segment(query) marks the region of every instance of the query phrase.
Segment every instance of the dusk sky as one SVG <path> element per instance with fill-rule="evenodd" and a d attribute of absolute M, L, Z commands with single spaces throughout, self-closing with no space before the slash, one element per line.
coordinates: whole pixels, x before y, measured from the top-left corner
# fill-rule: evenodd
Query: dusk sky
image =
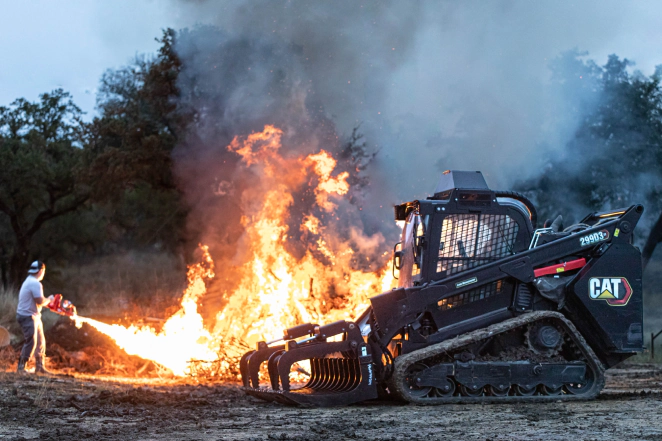
<path fill-rule="evenodd" d="M 0 105 L 6 105 L 19 96 L 35 101 L 39 94 L 60 87 L 72 93 L 76 102 L 89 116 L 94 114 L 95 92 L 101 74 L 107 69 L 126 65 L 136 54 L 153 53 L 159 45 L 154 41 L 165 27 L 181 28 L 199 23 L 219 23 L 224 8 L 239 5 L 236 1 L 190 2 L 163 0 L 71 0 L 67 1 L 27 0 L 0 0 Z M 662 64 L 662 2 L 650 1 L 625 2 L 621 1 L 565 2 L 549 2 L 549 14 L 532 14 L 526 32 L 517 37 L 524 43 L 531 41 L 538 45 L 540 60 L 556 56 L 559 52 L 576 47 L 589 52 L 591 57 L 602 64 L 611 53 L 634 60 L 637 68 L 648 74 L 652 73 L 656 64 Z M 529 2 L 498 2 L 507 17 L 510 10 L 519 15 Z M 485 2 L 461 2 L 456 8 L 480 11 Z M 511 25 L 496 17 L 491 26 L 505 30 Z M 463 42 L 458 40 L 457 47 L 469 53 L 476 48 L 462 48 Z M 539 11 L 544 2 L 536 2 Z"/>
<path fill-rule="evenodd" d="M 183 19 L 176 4 L 168 1 L 118 0 L 75 0 L 61 1 L 33 0 L 24 1 L 0 0 L 0 61 L 0 105 L 7 105 L 16 98 L 23 97 L 34 100 L 42 93 L 60 87 L 72 93 L 77 104 L 90 115 L 95 111 L 95 93 L 100 77 L 105 70 L 128 64 L 135 55 L 154 52 L 159 46 L 154 39 L 160 36 L 162 28 L 171 27 L 178 28 L 192 24 Z"/>

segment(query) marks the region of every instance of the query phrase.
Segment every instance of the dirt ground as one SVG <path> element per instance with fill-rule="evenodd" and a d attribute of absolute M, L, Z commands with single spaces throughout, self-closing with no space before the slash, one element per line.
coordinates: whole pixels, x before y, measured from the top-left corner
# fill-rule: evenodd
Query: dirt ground
<path fill-rule="evenodd" d="M 498 440 L 623 440 L 662 440 L 662 366 L 639 364 L 610 370 L 606 388 L 598 400 L 578 403 L 521 404 L 449 405 L 430 407 L 384 403 L 374 403 L 327 409 L 297 408 L 263 402 L 247 396 L 234 384 L 196 385 L 177 380 L 122 379 L 63 374 L 51 376 L 19 375 L 9 372 L 0 373 L 0 438 L 11 440 L 39 439 L 68 440 L 86 439 L 131 441 L 165 439 L 192 440 L 332 440 L 351 439 L 374 440 L 443 439 Z"/>

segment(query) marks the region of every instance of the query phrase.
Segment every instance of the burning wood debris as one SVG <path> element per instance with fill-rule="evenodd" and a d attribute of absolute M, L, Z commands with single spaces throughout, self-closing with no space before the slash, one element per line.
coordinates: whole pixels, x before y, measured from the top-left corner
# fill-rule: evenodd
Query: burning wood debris
<path fill-rule="evenodd" d="M 332 218 L 338 202 L 349 191 L 348 172 L 334 173 L 337 161 L 325 150 L 306 156 L 286 157 L 280 154 L 282 131 L 274 126 L 266 126 L 262 132 L 235 138 L 227 148 L 241 157 L 243 167 L 260 176 L 260 190 L 251 191 L 250 201 L 243 210 L 244 243 L 249 257 L 236 276 L 241 280 L 233 291 L 224 293 L 225 306 L 216 314 L 212 327 L 205 323 L 197 307 L 207 292 L 207 284 L 215 277 L 214 265 L 208 246 L 201 245 L 202 260 L 188 268 L 188 286 L 184 292 L 179 310 L 164 321 L 160 331 L 149 325 L 131 325 L 109 324 L 79 315 L 71 316 L 77 327 L 87 324 L 110 338 L 130 356 L 136 356 L 175 376 L 237 380 L 239 373 L 238 365 L 241 354 L 261 341 L 282 337 L 282 330 L 302 322 L 331 322 L 344 319 L 352 320 L 368 306 L 368 296 L 389 289 L 394 281 L 386 265 L 375 271 L 354 269 L 350 262 L 355 251 L 347 240 L 343 240 L 326 227 L 321 217 Z M 311 244 L 302 257 L 296 258 L 286 249 L 286 240 L 291 228 L 286 222 L 296 192 L 306 185 L 313 186 L 315 211 L 304 215 L 299 231 L 309 236 Z M 76 365 L 75 357 L 68 356 L 68 362 Z M 122 375 L 127 369 L 115 369 L 115 373 Z M 132 372 L 147 370 L 146 366 Z"/>

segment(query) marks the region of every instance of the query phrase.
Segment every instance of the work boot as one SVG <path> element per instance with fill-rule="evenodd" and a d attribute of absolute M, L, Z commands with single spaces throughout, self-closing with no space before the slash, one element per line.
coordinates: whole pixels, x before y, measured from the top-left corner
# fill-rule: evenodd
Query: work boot
<path fill-rule="evenodd" d="M 26 364 L 28 360 L 23 358 L 20 358 L 18 362 L 17 371 L 18 374 L 25 374 L 27 373 L 25 369 Z"/>
<path fill-rule="evenodd" d="M 35 373 L 38 374 L 51 374 L 52 372 L 48 370 L 44 367 L 44 358 L 39 356 L 35 358 Z"/>

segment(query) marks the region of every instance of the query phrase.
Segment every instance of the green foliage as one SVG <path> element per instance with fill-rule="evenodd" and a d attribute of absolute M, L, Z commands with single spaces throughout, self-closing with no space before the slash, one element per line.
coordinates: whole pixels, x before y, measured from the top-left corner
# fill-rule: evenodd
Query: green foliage
<path fill-rule="evenodd" d="M 79 255 L 92 254 L 96 251 L 103 249 L 107 241 L 108 221 L 104 214 L 88 204 L 78 210 L 56 218 L 44 224 L 42 228 L 35 234 L 31 247 L 31 253 L 35 258 L 39 258 L 48 262 L 49 276 L 52 276 L 53 263 L 57 260 L 66 260 Z"/>
<path fill-rule="evenodd" d="M 7 107 L 0 107 L 0 203 L 0 271 L 5 285 L 21 283 L 30 260 L 37 257 L 48 260 L 73 258 L 91 254 L 145 247 L 175 249 L 181 244 L 186 211 L 173 178 L 171 152 L 190 118 L 176 108 L 176 82 L 181 64 L 173 49 L 175 32 L 167 29 L 162 38 L 160 52 L 153 58 L 138 57 L 130 66 L 104 73 L 98 99 L 100 115 L 88 124 L 82 122 L 80 109 L 74 104 L 69 94 L 60 89 L 43 95 L 37 104 L 20 98 Z"/>
<path fill-rule="evenodd" d="M 176 190 L 164 189 L 156 189 L 144 183 L 136 186 L 126 191 L 121 200 L 109 207 L 111 209 L 107 214 L 111 224 L 115 229 L 109 240 L 125 249 L 156 248 L 164 248 L 172 252 L 183 240 L 183 229 L 186 217 L 186 210 L 183 206 L 180 193 Z"/>
<path fill-rule="evenodd" d="M 177 112 L 175 99 L 178 94 L 176 83 L 181 63 L 172 49 L 175 36 L 174 31 L 168 29 L 161 40 L 162 46 L 157 57 L 153 59 L 138 57 L 132 65 L 113 71 L 108 71 L 103 75 L 97 101 L 101 115 L 90 124 L 88 144 L 99 156 L 96 162 L 96 170 L 111 171 L 104 174 L 110 179 L 102 186 L 108 191 L 140 182 L 146 182 L 154 187 L 171 189 L 175 187 L 171 171 L 171 152 L 185 127 L 186 118 Z"/>
<path fill-rule="evenodd" d="M 15 284 L 21 279 L 29 261 L 29 250 L 32 239 L 45 222 L 76 210 L 88 200 L 90 193 L 85 173 L 85 153 L 81 146 L 81 136 L 83 128 L 80 118 L 81 112 L 67 93 L 60 89 L 41 95 L 39 103 L 31 103 L 23 99 L 16 100 L 8 107 L 0 107 L 0 212 L 6 216 L 2 226 L 11 228 L 12 235 L 3 232 L 4 239 L 11 241 L 3 246 L 10 248 L 10 260 L 9 279 Z"/>
<path fill-rule="evenodd" d="M 77 146 L 82 126 L 80 122 L 80 111 L 73 103 L 67 94 L 60 89 L 48 94 L 42 94 L 40 103 L 30 103 L 23 99 L 18 99 L 8 107 L 0 107 L 0 166 L 4 172 L 0 175 L 0 210 L 18 223 L 11 226 L 26 234 L 30 234 L 46 219 L 79 206 L 81 202 L 87 198 L 87 191 L 79 185 L 83 154 L 82 149 Z"/>
<path fill-rule="evenodd" d="M 182 64 L 173 49 L 175 34 L 172 29 L 164 31 L 158 56 L 153 59 L 138 57 L 131 66 L 104 73 L 98 99 L 98 104 L 101 115 L 88 126 L 87 143 L 97 156 L 90 173 L 103 179 L 97 179 L 94 199 L 105 202 L 97 207 L 105 212 L 110 226 L 110 240 L 127 247 L 158 245 L 172 250 L 181 244 L 186 210 L 172 174 L 172 151 L 185 129 L 190 117 L 178 110 L 176 104 L 178 93 L 176 82 Z"/>
<path fill-rule="evenodd" d="M 349 198 L 352 203 L 356 202 L 360 197 L 362 192 L 369 183 L 368 177 L 362 174 L 374 160 L 379 151 L 370 151 L 360 130 L 360 124 L 355 127 L 345 143 L 342 146 L 338 156 L 338 169 L 349 172 L 348 182 L 350 186 L 350 191 Z"/>

